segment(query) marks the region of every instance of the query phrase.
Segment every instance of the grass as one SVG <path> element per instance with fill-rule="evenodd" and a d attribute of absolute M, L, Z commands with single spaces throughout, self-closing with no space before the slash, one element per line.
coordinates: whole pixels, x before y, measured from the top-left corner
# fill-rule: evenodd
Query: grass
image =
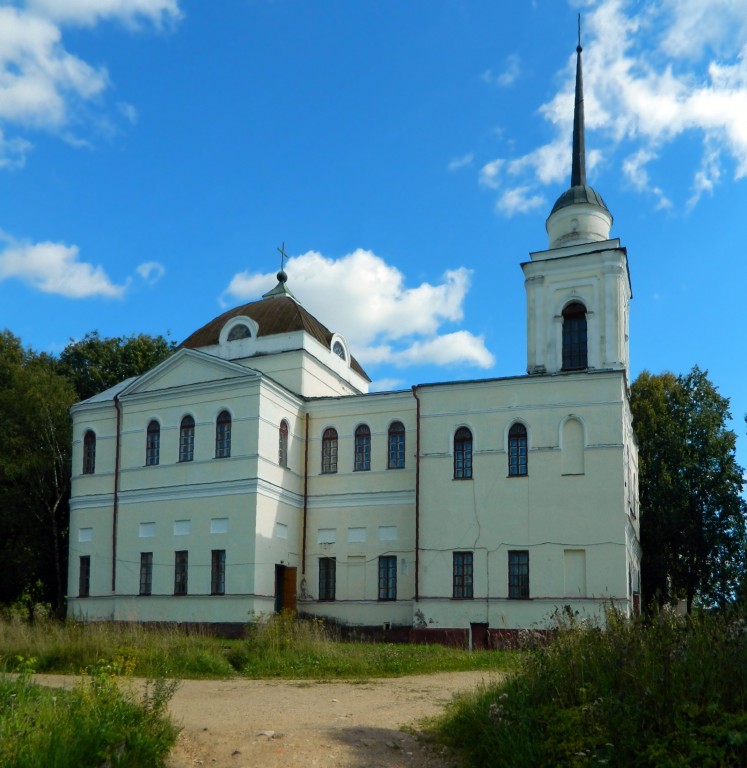
<path fill-rule="evenodd" d="M 459 699 L 433 728 L 436 737 L 465 755 L 471 766 L 521 767 L 604 765 L 649 768 L 732 767 L 747 765 L 747 623 L 720 614 L 685 618 L 664 612 L 647 620 L 628 620 L 611 611 L 604 631 L 567 618 L 559 624 L 556 640 L 527 650 L 521 662 L 502 684 L 487 686 Z"/>
<path fill-rule="evenodd" d="M 299 620 L 289 615 L 274 616 L 254 622 L 245 639 L 230 641 L 173 627 L 158 630 L 134 624 L 59 622 L 38 614 L 32 623 L 9 611 L 0 621 L 0 768 L 63 768 L 85 766 L 100 768 L 162 765 L 178 732 L 164 714 L 175 684 L 166 678 L 222 678 L 237 675 L 252 678 L 280 678 L 306 680 L 350 680 L 358 682 L 380 677 L 474 669 L 501 670 L 509 666 L 514 655 L 495 652 L 471 652 L 440 646 L 405 645 L 341 642 L 334 631 L 318 620 Z M 87 669 L 92 672 L 71 691 L 44 689 L 31 683 L 31 672 L 77 674 Z M 122 685 L 122 672 L 125 679 L 135 675 L 152 678 L 141 693 L 133 686 Z"/>
<path fill-rule="evenodd" d="M 435 645 L 347 642 L 340 641 L 335 630 L 319 620 L 298 620 L 287 614 L 264 617 L 252 624 L 245 639 L 229 640 L 175 627 L 155 629 L 136 624 L 59 622 L 41 617 L 32 623 L 11 616 L 0 621 L 0 669 L 14 671 L 17 657 L 34 657 L 36 672 L 75 674 L 103 659 L 127 658 L 134 667 L 134 674 L 143 677 L 170 677 L 182 679 L 223 678 L 238 675 L 249 678 L 324 679 L 362 679 L 465 670 L 503 670 L 512 663 L 513 654 L 490 651 L 471 652 Z"/>
<path fill-rule="evenodd" d="M 21 672 L 13 677 L 0 673 L 0 768 L 80 768 L 84 766 L 116 766 L 120 768 L 162 767 L 179 731 L 165 715 L 165 708 L 176 687 L 175 683 L 162 680 L 150 681 L 142 692 L 136 693 L 134 688 L 121 685 L 121 668 L 108 664 L 99 664 L 71 690 L 46 689 L 32 683 L 33 659 L 19 659 Z"/>

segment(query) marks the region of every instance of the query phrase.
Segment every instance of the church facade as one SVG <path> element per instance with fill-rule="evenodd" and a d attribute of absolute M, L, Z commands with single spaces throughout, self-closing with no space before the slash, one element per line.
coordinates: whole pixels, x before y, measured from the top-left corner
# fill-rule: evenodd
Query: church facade
<path fill-rule="evenodd" d="M 327 329 L 296 300 L 281 269 L 277 285 L 260 300 L 230 310 L 193 333 L 172 356 L 151 371 L 73 406 L 73 468 L 70 531 L 69 615 L 85 620 L 243 624 L 258 615 L 289 609 L 363 628 L 411 628 L 421 633 L 462 633 L 476 643 L 490 631 L 544 627 L 558 608 L 598 617 L 610 603 L 629 614 L 637 609 L 640 565 L 637 452 L 629 405 L 628 311 L 631 292 L 626 250 L 609 235 L 613 216 L 585 179 L 581 53 L 579 48 L 571 187 L 558 200 L 546 223 L 550 246 L 522 263 L 527 301 L 527 374 L 515 377 L 425 384 L 401 391 L 368 393 L 369 380 L 342 336 Z"/>

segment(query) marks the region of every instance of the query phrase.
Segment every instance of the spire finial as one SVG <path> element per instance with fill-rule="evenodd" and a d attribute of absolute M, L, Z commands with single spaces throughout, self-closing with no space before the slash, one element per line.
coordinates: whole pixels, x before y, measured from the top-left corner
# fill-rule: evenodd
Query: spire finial
<path fill-rule="evenodd" d="M 585 156 L 584 115 L 584 105 L 581 50 L 581 17 L 579 13 L 578 18 L 578 44 L 576 49 L 577 55 L 573 136 L 572 164 L 571 187 L 586 185 Z"/>

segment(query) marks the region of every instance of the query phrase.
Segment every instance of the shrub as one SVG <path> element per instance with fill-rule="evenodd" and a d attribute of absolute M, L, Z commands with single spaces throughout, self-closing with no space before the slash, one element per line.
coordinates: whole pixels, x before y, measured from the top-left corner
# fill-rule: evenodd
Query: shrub
<path fill-rule="evenodd" d="M 165 715 L 166 706 L 178 684 L 164 679 L 148 681 L 143 692 L 138 694 L 133 687 L 122 686 L 122 677 L 131 675 L 132 663 L 125 660 L 109 663 L 100 662 L 90 670 L 90 674 L 69 691 L 45 689 L 31 683 L 33 659 L 20 659 L 18 665 L 20 672 L 15 679 L 0 674 L 0 768 L 35 768 L 39 766 L 67 767 L 114 765 L 124 768 L 146 766 L 162 766 L 175 740 L 178 730 Z"/>
<path fill-rule="evenodd" d="M 543 766 L 601 764 L 624 766 L 734 766 L 747 764 L 747 634 L 742 625 L 723 615 L 679 617 L 665 611 L 646 620 L 629 620 L 610 610 L 606 630 L 580 623 L 571 617 L 560 622 L 554 642 L 528 650 L 514 673 L 502 685 L 486 687 L 455 702 L 445 719 L 435 729 L 445 742 L 466 753 L 474 766 Z"/>

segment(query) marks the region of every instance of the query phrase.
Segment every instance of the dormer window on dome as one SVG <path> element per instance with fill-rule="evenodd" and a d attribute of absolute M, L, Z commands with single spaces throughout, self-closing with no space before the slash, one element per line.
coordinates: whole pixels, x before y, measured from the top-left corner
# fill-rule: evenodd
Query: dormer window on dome
<path fill-rule="evenodd" d="M 340 334 L 334 333 L 330 341 L 330 348 L 333 353 L 343 361 L 349 365 L 350 361 L 350 352 L 346 341 Z"/>
<path fill-rule="evenodd" d="M 252 336 L 250 328 L 243 322 L 232 327 L 228 334 L 227 338 L 228 342 L 248 338 Z"/>
<path fill-rule="evenodd" d="M 219 335 L 219 344 L 234 343 L 256 339 L 258 335 L 259 329 L 258 323 L 254 320 L 244 315 L 240 315 L 230 318 L 223 326 Z"/>

